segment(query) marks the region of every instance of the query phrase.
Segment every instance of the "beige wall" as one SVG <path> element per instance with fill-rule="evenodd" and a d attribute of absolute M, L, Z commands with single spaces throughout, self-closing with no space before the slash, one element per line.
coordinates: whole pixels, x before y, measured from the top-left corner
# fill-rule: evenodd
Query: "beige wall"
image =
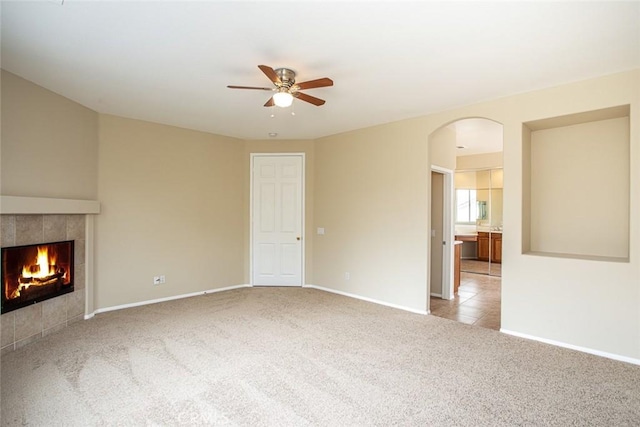
<path fill-rule="evenodd" d="M 629 118 L 625 117 L 534 131 L 531 140 L 531 251 L 582 256 L 597 256 L 627 258 L 629 251 Z"/>
<path fill-rule="evenodd" d="M 313 284 L 313 244 L 315 231 L 314 224 L 314 179 L 315 173 L 314 144 L 313 140 L 260 140 L 258 141 L 245 141 L 244 150 L 243 168 L 245 180 L 244 191 L 244 212 L 243 216 L 245 221 L 244 252 L 244 277 L 245 283 L 250 283 L 250 197 L 250 153 L 305 153 L 305 159 L 305 259 L 305 284 Z"/>
<path fill-rule="evenodd" d="M 503 166 L 503 152 L 496 152 L 494 153 L 488 153 L 472 155 L 460 156 L 456 156 L 456 170 L 465 170 L 486 169 L 499 168 Z"/>
<path fill-rule="evenodd" d="M 439 129 L 431 135 L 429 137 L 429 158 L 432 165 L 451 170 L 455 170 L 456 166 L 456 132 L 447 127 L 444 127 Z"/>
<path fill-rule="evenodd" d="M 468 171 L 464 172 L 456 172 L 454 175 L 454 187 L 457 189 L 474 189 L 478 188 L 477 181 L 477 173 L 474 171 Z"/>
<path fill-rule="evenodd" d="M 492 169 L 490 178 L 491 180 L 490 184 L 491 188 L 496 189 L 502 189 L 504 185 L 504 176 L 503 169 Z"/>
<path fill-rule="evenodd" d="M 428 216 L 429 168 L 427 161 L 427 135 L 421 120 L 409 120 L 333 136 L 317 140 L 315 151 L 315 226 L 325 228 L 326 234 L 315 238 L 314 249 L 314 280 L 316 285 L 417 310 L 425 310 L 427 301 L 428 229 L 425 222 Z M 345 272 L 350 272 L 350 280 L 345 279 Z"/>
<path fill-rule="evenodd" d="M 2 104 L 6 105 L 2 112 L 2 127 L 1 131 L 2 147 L 0 190 L 3 195 L 39 197 L 47 197 L 96 200 L 97 193 L 98 116 L 95 112 L 6 71 L 2 70 Z"/>
<path fill-rule="evenodd" d="M 488 170 L 484 170 L 480 171 L 476 171 L 476 188 L 479 189 L 487 189 L 492 188 L 491 176 L 491 172 Z"/>
<path fill-rule="evenodd" d="M 296 151 L 313 144 L 312 220 L 307 215 L 307 227 L 325 227 L 326 235 L 312 238 L 312 282 L 321 286 L 417 310 L 427 309 L 428 246 L 430 219 L 429 135 L 452 121 L 470 117 L 484 117 L 504 124 L 504 210 L 502 328 L 508 331 L 640 360 L 640 135 L 640 70 L 618 74 L 492 101 L 414 119 L 323 138 L 313 143 L 296 141 L 290 149 Z M 223 137 L 110 116 L 100 116 L 99 131 L 95 113 L 14 78 L 13 86 L 39 101 L 24 113 L 34 119 L 16 118 L 14 130 L 7 130 L 7 103 L 21 110 L 22 97 L 5 93 L 7 82 L 3 77 L 2 194 L 57 197 L 98 198 L 104 210 L 96 219 L 96 308 L 101 308 L 242 283 L 247 279 L 247 167 L 251 143 Z M 522 128 L 525 122 L 627 104 L 631 104 L 629 159 L 629 262 L 592 261 L 523 254 L 523 220 L 528 219 L 530 166 L 522 152 L 530 149 L 530 140 Z M 83 131 L 67 126 L 68 135 L 53 135 L 51 145 L 64 151 L 87 140 L 80 167 L 61 178 L 22 182 L 15 165 L 35 153 L 49 150 L 35 125 L 52 105 L 63 122 L 78 125 Z M 153 287 L 152 276 L 166 274 L 167 284 Z M 51 183 L 63 180 L 64 193 L 57 193 Z M 96 171 L 96 138 L 100 139 L 98 175 Z M 24 147 L 14 142 L 28 135 Z"/>
<path fill-rule="evenodd" d="M 640 69 L 501 99 L 428 116 L 428 131 L 432 132 L 454 120 L 469 117 L 485 117 L 504 124 L 504 217 L 502 307 L 502 329 L 525 335 L 627 357 L 640 359 L 640 148 L 639 133 L 632 130 L 640 128 Z M 522 222 L 527 214 L 522 208 L 528 203 L 522 184 L 527 180 L 525 172 L 529 167 L 522 151 L 528 144 L 521 125 L 526 122 L 627 104 L 631 104 L 630 169 L 630 183 L 629 262 L 614 262 L 559 258 L 522 254 L 523 241 Z"/>
<path fill-rule="evenodd" d="M 243 215 L 245 193 L 244 144 L 241 140 L 107 115 L 100 115 L 99 198 L 103 210 L 96 220 L 96 280 L 95 307 L 103 308 L 240 284 L 244 282 L 244 250 L 245 222 Z M 153 276 L 166 275 L 166 283 L 155 287 L 152 283 Z"/>
<path fill-rule="evenodd" d="M 455 188 L 468 189 L 499 189 L 503 188 L 503 178 L 504 174 L 502 169 L 490 169 L 492 170 L 487 170 L 456 172 L 454 175 L 454 184 Z"/>
<path fill-rule="evenodd" d="M 522 202 L 522 217 L 519 225 L 521 233 L 521 240 L 520 244 L 522 253 L 530 252 L 531 242 L 530 236 L 531 212 L 531 156 L 523 155 L 521 159 L 521 164 L 522 190 L 521 194 Z M 524 124 L 522 127 L 522 138 L 521 147 L 522 153 L 530 153 L 531 147 L 531 132 Z"/>

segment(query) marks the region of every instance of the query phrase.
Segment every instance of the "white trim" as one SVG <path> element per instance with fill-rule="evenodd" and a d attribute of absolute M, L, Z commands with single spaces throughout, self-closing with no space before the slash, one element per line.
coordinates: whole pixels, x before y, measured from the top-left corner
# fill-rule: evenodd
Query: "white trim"
<path fill-rule="evenodd" d="M 640 359 L 633 358 L 616 354 L 574 345 L 562 342 L 525 334 L 501 328 L 500 332 L 513 336 L 545 343 L 556 346 L 578 351 L 590 354 L 615 360 L 630 363 L 636 365 L 640 365 Z"/>
<path fill-rule="evenodd" d="M 85 215 L 85 289 L 85 320 L 88 313 L 92 313 L 94 309 L 94 265 L 95 261 L 94 256 L 94 240 L 95 236 L 94 232 L 95 228 L 94 215 Z"/>
<path fill-rule="evenodd" d="M 97 309 L 93 313 L 85 314 L 85 319 L 90 319 L 96 314 L 141 306 L 174 300 L 215 293 L 247 287 L 252 287 L 248 284 L 243 284 L 241 285 L 236 285 L 222 288 L 218 288 L 209 290 L 190 293 L 144 301 Z"/>
<path fill-rule="evenodd" d="M 254 185 L 253 181 L 254 169 L 254 153 L 250 153 L 249 184 L 250 184 L 249 203 L 249 245 L 249 282 L 252 287 L 253 285 L 253 227 L 253 221 L 254 223 L 253 215 L 253 211 Z"/>
<path fill-rule="evenodd" d="M 454 292 L 454 234 L 453 211 L 453 202 L 454 182 L 453 177 L 454 171 L 446 168 L 435 165 L 431 165 L 431 172 L 441 173 L 444 177 L 443 194 L 443 236 L 446 243 L 443 251 L 442 270 L 442 299 L 452 300 L 455 297 Z M 431 220 L 429 220 L 429 225 L 428 229 L 431 230 Z M 429 252 L 429 261 L 431 258 L 431 252 Z M 429 292 L 432 287 L 429 283 Z"/>
<path fill-rule="evenodd" d="M 66 199 L 31 197 L 9 196 L 2 195 L 0 199 L 1 214 L 100 214 L 100 205 L 99 201 L 89 200 Z"/>
<path fill-rule="evenodd" d="M 301 287 L 305 284 L 306 264 L 306 236 L 305 232 L 306 228 L 305 220 L 306 216 L 306 153 L 302 152 L 278 153 L 250 153 L 250 175 L 249 179 L 250 183 L 250 207 L 249 236 L 250 240 L 249 249 L 249 286 L 254 286 L 253 279 L 253 179 L 254 157 L 301 157 L 302 162 L 301 191 L 301 231 L 301 278 L 300 285 L 288 285 L 295 287 Z"/>
<path fill-rule="evenodd" d="M 430 296 L 435 297 L 442 298 L 442 294 L 438 293 L 433 293 L 433 291 L 430 295 Z"/>
<path fill-rule="evenodd" d="M 300 288 L 302 287 L 302 285 L 294 284 L 263 284 L 255 285 L 251 284 L 247 286 L 249 286 L 259 288 L 278 287 Z"/>
<path fill-rule="evenodd" d="M 302 287 L 315 289 L 348 297 L 372 303 L 406 311 L 417 314 L 425 315 L 429 314 L 429 311 L 419 310 L 399 305 L 378 300 L 354 294 L 336 290 L 315 285 L 310 284 L 306 284 Z"/>

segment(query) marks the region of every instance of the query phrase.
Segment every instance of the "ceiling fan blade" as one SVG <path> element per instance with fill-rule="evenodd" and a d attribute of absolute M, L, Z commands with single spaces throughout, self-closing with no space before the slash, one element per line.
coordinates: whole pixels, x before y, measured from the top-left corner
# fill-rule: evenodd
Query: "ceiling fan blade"
<path fill-rule="evenodd" d="M 293 96 L 301 100 L 312 104 L 318 106 L 325 104 L 325 100 L 320 99 L 300 92 L 297 92 L 293 94 Z"/>
<path fill-rule="evenodd" d="M 325 87 L 329 86 L 333 86 L 333 82 L 331 79 L 327 78 L 320 78 L 322 79 L 318 79 L 304 82 L 300 83 L 296 83 L 300 91 L 301 90 L 315 88 Z"/>
<path fill-rule="evenodd" d="M 234 89 L 244 89 L 261 90 L 272 91 L 273 89 L 274 88 L 257 87 L 241 86 L 229 85 L 226 87 Z"/>
<path fill-rule="evenodd" d="M 272 96 L 264 105 L 264 107 L 271 107 L 275 105 L 273 98 Z"/>
<path fill-rule="evenodd" d="M 274 69 L 268 66 L 264 65 L 257 65 L 260 69 L 272 82 L 276 84 L 280 84 L 282 83 L 280 79 L 274 70 Z"/>

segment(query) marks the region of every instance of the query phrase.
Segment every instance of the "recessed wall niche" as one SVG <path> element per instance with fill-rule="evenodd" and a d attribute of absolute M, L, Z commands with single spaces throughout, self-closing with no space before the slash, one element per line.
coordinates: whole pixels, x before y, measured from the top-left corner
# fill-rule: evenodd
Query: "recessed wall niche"
<path fill-rule="evenodd" d="M 523 123 L 523 253 L 549 256 L 625 262 L 629 260 L 630 167 L 630 150 L 629 105 L 539 120 Z"/>

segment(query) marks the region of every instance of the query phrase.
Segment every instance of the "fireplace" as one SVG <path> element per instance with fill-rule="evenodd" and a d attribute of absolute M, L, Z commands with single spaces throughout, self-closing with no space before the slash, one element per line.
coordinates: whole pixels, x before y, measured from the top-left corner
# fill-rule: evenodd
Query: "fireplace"
<path fill-rule="evenodd" d="M 1 256 L 2 260 L 2 272 L 1 276 L 2 290 L 2 303 L 1 312 L 6 313 L 42 301 L 74 291 L 73 273 L 74 269 L 74 240 L 65 241 L 32 245 L 2 248 Z"/>

